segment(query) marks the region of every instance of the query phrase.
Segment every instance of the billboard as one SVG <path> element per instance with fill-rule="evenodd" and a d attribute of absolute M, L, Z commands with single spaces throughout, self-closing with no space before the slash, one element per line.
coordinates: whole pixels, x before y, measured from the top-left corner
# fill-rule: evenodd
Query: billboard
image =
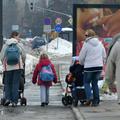
<path fill-rule="evenodd" d="M 112 40 L 112 36 L 113 36 L 120 31 L 119 29 L 120 27 L 119 20 L 120 22 L 120 5 L 118 4 L 84 4 L 73 4 L 73 56 L 78 56 L 81 49 L 81 48 L 85 39 L 85 31 L 88 29 L 93 29 L 96 33 L 99 38 L 103 43 L 107 52 L 107 49 L 109 45 Z"/>

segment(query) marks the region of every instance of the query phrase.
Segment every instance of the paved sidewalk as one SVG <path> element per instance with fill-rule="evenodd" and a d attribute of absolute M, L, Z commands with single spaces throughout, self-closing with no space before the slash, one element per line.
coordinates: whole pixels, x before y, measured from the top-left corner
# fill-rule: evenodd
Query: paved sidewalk
<path fill-rule="evenodd" d="M 103 100 L 105 101 L 101 101 L 100 105 L 96 107 L 89 107 L 79 106 L 76 108 L 73 107 L 72 110 L 73 108 L 74 114 L 75 114 L 77 119 L 80 120 L 120 120 L 120 105 L 116 103 L 118 102 L 115 100 Z"/>
<path fill-rule="evenodd" d="M 101 97 L 102 101 L 101 101 L 99 106 L 95 107 L 90 107 L 80 106 L 80 105 L 79 103 L 78 107 L 73 107 L 73 106 L 71 107 L 75 116 L 77 120 L 120 120 L 120 105 L 118 104 L 117 103 L 117 96 L 116 94 L 114 95 L 101 95 Z M 60 84 L 62 84 L 63 91 L 65 89 L 64 82 Z"/>
<path fill-rule="evenodd" d="M 70 107 L 65 107 L 63 106 L 61 101 L 62 95 L 61 96 L 62 91 L 61 90 L 61 85 L 60 87 L 59 83 L 56 85 L 51 87 L 50 92 L 50 102 L 48 106 L 42 107 L 40 105 L 40 90 L 39 86 L 35 85 L 33 85 L 30 81 L 25 87 L 25 96 L 27 99 L 27 106 L 20 106 L 18 103 L 18 106 L 14 108 L 10 106 L 6 107 L 2 107 L 4 106 L 0 105 L 0 120 L 75 120 L 74 117 L 74 115 Z M 0 99 L 2 96 L 2 90 L 0 93 Z"/>
<path fill-rule="evenodd" d="M 19 105 L 15 108 L 11 107 L 12 106 L 4 107 L 1 104 L 0 107 L 0 120 L 74 120 L 74 115 L 70 107 L 65 107 L 63 106 L 61 101 L 62 97 L 62 90 L 60 84 L 61 83 L 58 83 L 50 88 L 50 102 L 48 106 L 42 107 L 39 105 L 41 104 L 40 99 L 40 87 L 37 85 L 33 85 L 31 81 L 31 75 L 30 75 L 26 77 L 25 92 L 25 96 L 27 99 L 27 106 L 21 106 L 18 104 Z M 1 99 L 3 95 L 2 94 L 2 89 L 0 89 L 0 97 Z"/>

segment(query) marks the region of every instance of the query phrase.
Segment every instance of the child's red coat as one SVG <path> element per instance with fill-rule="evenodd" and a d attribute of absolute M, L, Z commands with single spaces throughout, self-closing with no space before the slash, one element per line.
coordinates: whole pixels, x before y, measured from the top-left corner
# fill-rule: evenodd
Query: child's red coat
<path fill-rule="evenodd" d="M 52 86 L 52 82 L 51 81 L 47 82 L 45 82 L 41 80 L 40 81 L 39 74 L 40 70 L 41 72 L 42 66 L 49 65 L 50 64 L 55 77 L 53 81 L 55 83 L 57 83 L 57 77 L 56 72 L 54 66 L 49 59 L 42 59 L 44 60 L 40 60 L 40 61 L 36 66 L 33 74 L 32 81 L 33 84 L 37 83 L 39 85 L 44 85 L 50 87 L 48 86 Z"/>

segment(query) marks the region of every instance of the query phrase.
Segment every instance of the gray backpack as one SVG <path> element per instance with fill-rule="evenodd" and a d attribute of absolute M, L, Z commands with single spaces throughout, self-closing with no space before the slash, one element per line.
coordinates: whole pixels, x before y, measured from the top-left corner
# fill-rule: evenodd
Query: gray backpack
<path fill-rule="evenodd" d="M 20 57 L 20 50 L 17 45 L 17 43 L 13 43 L 9 45 L 8 46 L 5 52 L 5 57 L 8 65 L 15 65 L 19 63 Z"/>

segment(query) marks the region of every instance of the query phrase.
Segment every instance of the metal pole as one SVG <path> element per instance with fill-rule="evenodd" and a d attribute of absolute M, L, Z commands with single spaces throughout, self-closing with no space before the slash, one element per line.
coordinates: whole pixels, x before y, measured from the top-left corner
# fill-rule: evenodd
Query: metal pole
<path fill-rule="evenodd" d="M 59 39 L 58 36 L 59 38 L 59 33 L 57 33 L 57 48 L 58 50 L 59 43 Z"/>
<path fill-rule="evenodd" d="M 48 33 L 46 33 L 47 43 L 47 53 L 48 51 L 48 45 L 49 41 L 48 37 Z"/>
<path fill-rule="evenodd" d="M 2 30 L 2 0 L 0 0 L 0 51 L 1 51 L 3 43 L 3 39 Z"/>

